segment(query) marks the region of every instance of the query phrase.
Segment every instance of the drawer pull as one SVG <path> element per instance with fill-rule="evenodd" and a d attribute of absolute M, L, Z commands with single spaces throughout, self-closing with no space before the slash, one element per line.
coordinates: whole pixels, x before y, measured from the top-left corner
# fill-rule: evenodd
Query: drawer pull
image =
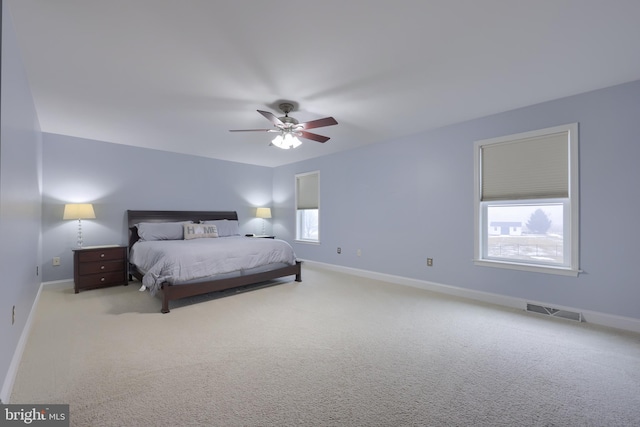
<path fill-rule="evenodd" d="M 105 280 L 105 278 L 103 277 L 99 280 L 102 282 L 106 281 Z"/>
<path fill-rule="evenodd" d="M 102 270 L 106 269 L 105 268 L 105 266 L 103 265 L 99 268 Z"/>
<path fill-rule="evenodd" d="M 105 256 L 104 252 L 103 254 L 102 252 L 100 255 L 101 258 L 104 258 Z"/>

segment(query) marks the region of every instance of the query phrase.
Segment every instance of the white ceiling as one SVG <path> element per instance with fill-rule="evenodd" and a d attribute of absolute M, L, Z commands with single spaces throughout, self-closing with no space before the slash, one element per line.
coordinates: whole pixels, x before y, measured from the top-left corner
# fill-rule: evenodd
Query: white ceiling
<path fill-rule="evenodd" d="M 7 0 L 43 131 L 259 165 L 276 166 L 374 143 L 557 98 L 640 79 L 640 0 L 271 0 Z M 255 110 L 277 111 L 278 99 L 297 101 L 300 109 L 291 115 L 302 122 L 332 115 L 340 124 L 311 131 L 332 138 L 325 144 L 304 140 L 302 147 L 287 151 L 268 146 L 273 133 L 228 133 L 229 129 L 268 128 L 272 125 Z"/>

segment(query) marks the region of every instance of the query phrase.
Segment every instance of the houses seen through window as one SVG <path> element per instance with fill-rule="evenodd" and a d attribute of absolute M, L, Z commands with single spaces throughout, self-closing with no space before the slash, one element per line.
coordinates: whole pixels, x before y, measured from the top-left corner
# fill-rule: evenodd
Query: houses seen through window
<path fill-rule="evenodd" d="M 508 260 L 517 260 L 535 263 L 546 263 L 558 265 L 564 265 L 564 218 L 563 203 L 541 203 L 537 202 L 530 204 L 515 203 L 511 204 L 488 204 L 487 209 L 487 221 L 489 225 L 486 253 L 488 258 Z"/>

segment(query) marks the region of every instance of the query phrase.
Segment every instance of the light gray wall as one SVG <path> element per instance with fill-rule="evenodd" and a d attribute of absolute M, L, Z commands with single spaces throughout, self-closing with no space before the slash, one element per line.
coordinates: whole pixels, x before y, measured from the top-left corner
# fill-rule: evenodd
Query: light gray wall
<path fill-rule="evenodd" d="M 275 233 L 285 236 L 287 230 L 294 231 L 294 174 L 320 169 L 321 245 L 295 244 L 296 253 L 301 258 L 535 301 L 640 319 L 640 280 L 635 270 L 640 244 L 640 230 L 638 226 L 640 169 L 640 80 L 631 83 L 549 102 L 451 126 L 405 138 L 277 168 L 274 174 L 274 215 L 281 220 Z M 476 266 L 472 263 L 474 238 L 473 219 L 473 141 L 574 122 L 579 122 L 580 146 L 580 265 L 584 272 L 577 278 Z M 426 267 L 426 257 L 434 257 L 434 267 Z M 342 247 L 342 255 L 337 255 L 337 246 Z M 362 249 L 362 257 L 356 255 L 357 249 Z"/>
<path fill-rule="evenodd" d="M 53 134 L 43 133 L 43 140 L 43 261 L 43 282 L 73 278 L 72 250 L 76 245 L 77 221 L 62 221 L 64 203 L 93 203 L 96 219 L 82 221 L 84 245 L 127 244 L 126 210 L 238 210 L 242 233 L 258 233 L 262 222 L 255 217 L 255 207 L 270 206 L 272 194 L 272 168 L 263 167 L 154 150 Z M 61 257 L 61 266 L 52 266 L 52 257 Z"/>
<path fill-rule="evenodd" d="M 8 9 L 2 5 L 2 30 L 0 130 L 0 384 L 3 388 L 0 398 L 5 402 L 8 398 L 5 386 L 9 367 L 40 285 L 40 278 L 37 274 L 41 257 L 40 241 L 41 233 L 41 173 L 42 143 L 40 130 L 31 93 L 18 48 L 17 42 Z M 16 307 L 15 324 L 11 322 L 13 305 Z"/>

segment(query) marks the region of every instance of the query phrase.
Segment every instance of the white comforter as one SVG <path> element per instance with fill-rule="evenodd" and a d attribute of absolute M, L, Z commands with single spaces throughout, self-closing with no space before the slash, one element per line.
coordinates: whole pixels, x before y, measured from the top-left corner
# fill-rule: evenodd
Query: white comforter
<path fill-rule="evenodd" d="M 287 242 L 276 239 L 254 238 L 238 236 L 217 238 L 206 238 L 186 240 L 140 241 L 132 246 L 129 259 L 143 274 L 143 286 L 155 293 L 163 282 L 177 284 L 215 276 L 233 273 L 279 263 L 294 265 L 296 260 L 293 249 Z"/>

